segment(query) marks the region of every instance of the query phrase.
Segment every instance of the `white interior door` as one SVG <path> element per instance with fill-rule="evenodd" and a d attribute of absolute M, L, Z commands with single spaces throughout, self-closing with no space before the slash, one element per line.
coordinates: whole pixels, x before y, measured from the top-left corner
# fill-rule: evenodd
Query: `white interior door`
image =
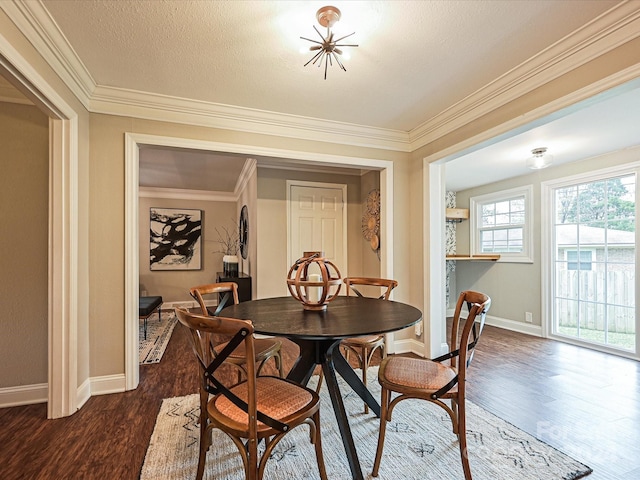
<path fill-rule="evenodd" d="M 346 212 L 345 207 L 346 185 L 333 185 L 295 182 L 288 185 L 289 203 L 289 218 L 290 216 L 288 243 L 289 265 L 302 256 L 305 251 L 323 251 L 325 257 L 336 265 L 344 277 L 346 270 Z"/>

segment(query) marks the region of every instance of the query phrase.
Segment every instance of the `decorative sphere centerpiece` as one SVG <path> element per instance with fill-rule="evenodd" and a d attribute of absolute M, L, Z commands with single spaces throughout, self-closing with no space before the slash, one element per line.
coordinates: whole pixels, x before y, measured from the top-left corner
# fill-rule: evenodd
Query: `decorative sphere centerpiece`
<path fill-rule="evenodd" d="M 291 267 L 288 274 L 287 283 L 290 294 L 297 300 L 301 302 L 305 310 L 318 311 L 326 310 L 327 304 L 337 296 L 342 286 L 341 275 L 337 267 L 323 256 L 323 252 L 304 252 L 303 257 L 297 260 Z"/>

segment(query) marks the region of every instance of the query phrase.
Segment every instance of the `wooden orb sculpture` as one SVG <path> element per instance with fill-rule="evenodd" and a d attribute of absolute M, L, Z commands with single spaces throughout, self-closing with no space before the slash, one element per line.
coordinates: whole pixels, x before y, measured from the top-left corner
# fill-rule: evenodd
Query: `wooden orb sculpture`
<path fill-rule="evenodd" d="M 304 252 L 304 256 L 296 261 L 291 267 L 288 274 L 287 283 L 289 291 L 294 298 L 302 303 L 304 310 L 319 311 L 326 310 L 327 304 L 337 296 L 342 286 L 341 274 L 336 266 L 324 257 L 322 252 Z"/>

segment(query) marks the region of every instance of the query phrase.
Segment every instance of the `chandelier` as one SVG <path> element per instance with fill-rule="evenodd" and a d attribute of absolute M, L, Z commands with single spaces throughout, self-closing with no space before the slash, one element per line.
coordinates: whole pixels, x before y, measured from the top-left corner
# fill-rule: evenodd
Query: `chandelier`
<path fill-rule="evenodd" d="M 322 41 L 301 37 L 299 38 L 309 41 L 315 44 L 310 47 L 310 52 L 316 52 L 312 58 L 304 65 L 315 64 L 320 68 L 324 62 L 324 79 L 326 80 L 328 66 L 333 66 L 334 60 L 341 69 L 346 71 L 346 69 L 341 61 L 339 56 L 343 53 L 339 47 L 356 47 L 359 45 L 349 44 L 340 44 L 339 42 L 356 33 L 354 32 L 336 39 L 331 29 L 341 16 L 341 12 L 338 8 L 331 6 L 326 6 L 319 9 L 316 14 L 316 18 L 319 24 L 327 29 L 326 37 L 322 35 L 315 25 L 313 27 Z"/>

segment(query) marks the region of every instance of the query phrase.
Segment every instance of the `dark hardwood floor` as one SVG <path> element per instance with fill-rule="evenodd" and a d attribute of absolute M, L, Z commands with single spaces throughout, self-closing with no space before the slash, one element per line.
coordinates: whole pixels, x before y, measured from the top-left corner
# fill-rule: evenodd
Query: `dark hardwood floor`
<path fill-rule="evenodd" d="M 468 389 L 470 400 L 595 469 L 589 480 L 640 480 L 640 368 L 637 362 L 487 326 L 471 368 Z M 0 479 L 74 479 L 126 480 L 138 478 L 148 443 L 162 399 L 197 392 L 196 370 L 184 328 L 178 324 L 161 364 L 140 367 L 140 388 L 131 392 L 92 397 L 76 414 L 62 419 L 46 420 L 46 404 L 0 409 Z M 285 339 L 284 358 L 286 368 L 290 368 L 297 354 L 297 347 Z"/>

